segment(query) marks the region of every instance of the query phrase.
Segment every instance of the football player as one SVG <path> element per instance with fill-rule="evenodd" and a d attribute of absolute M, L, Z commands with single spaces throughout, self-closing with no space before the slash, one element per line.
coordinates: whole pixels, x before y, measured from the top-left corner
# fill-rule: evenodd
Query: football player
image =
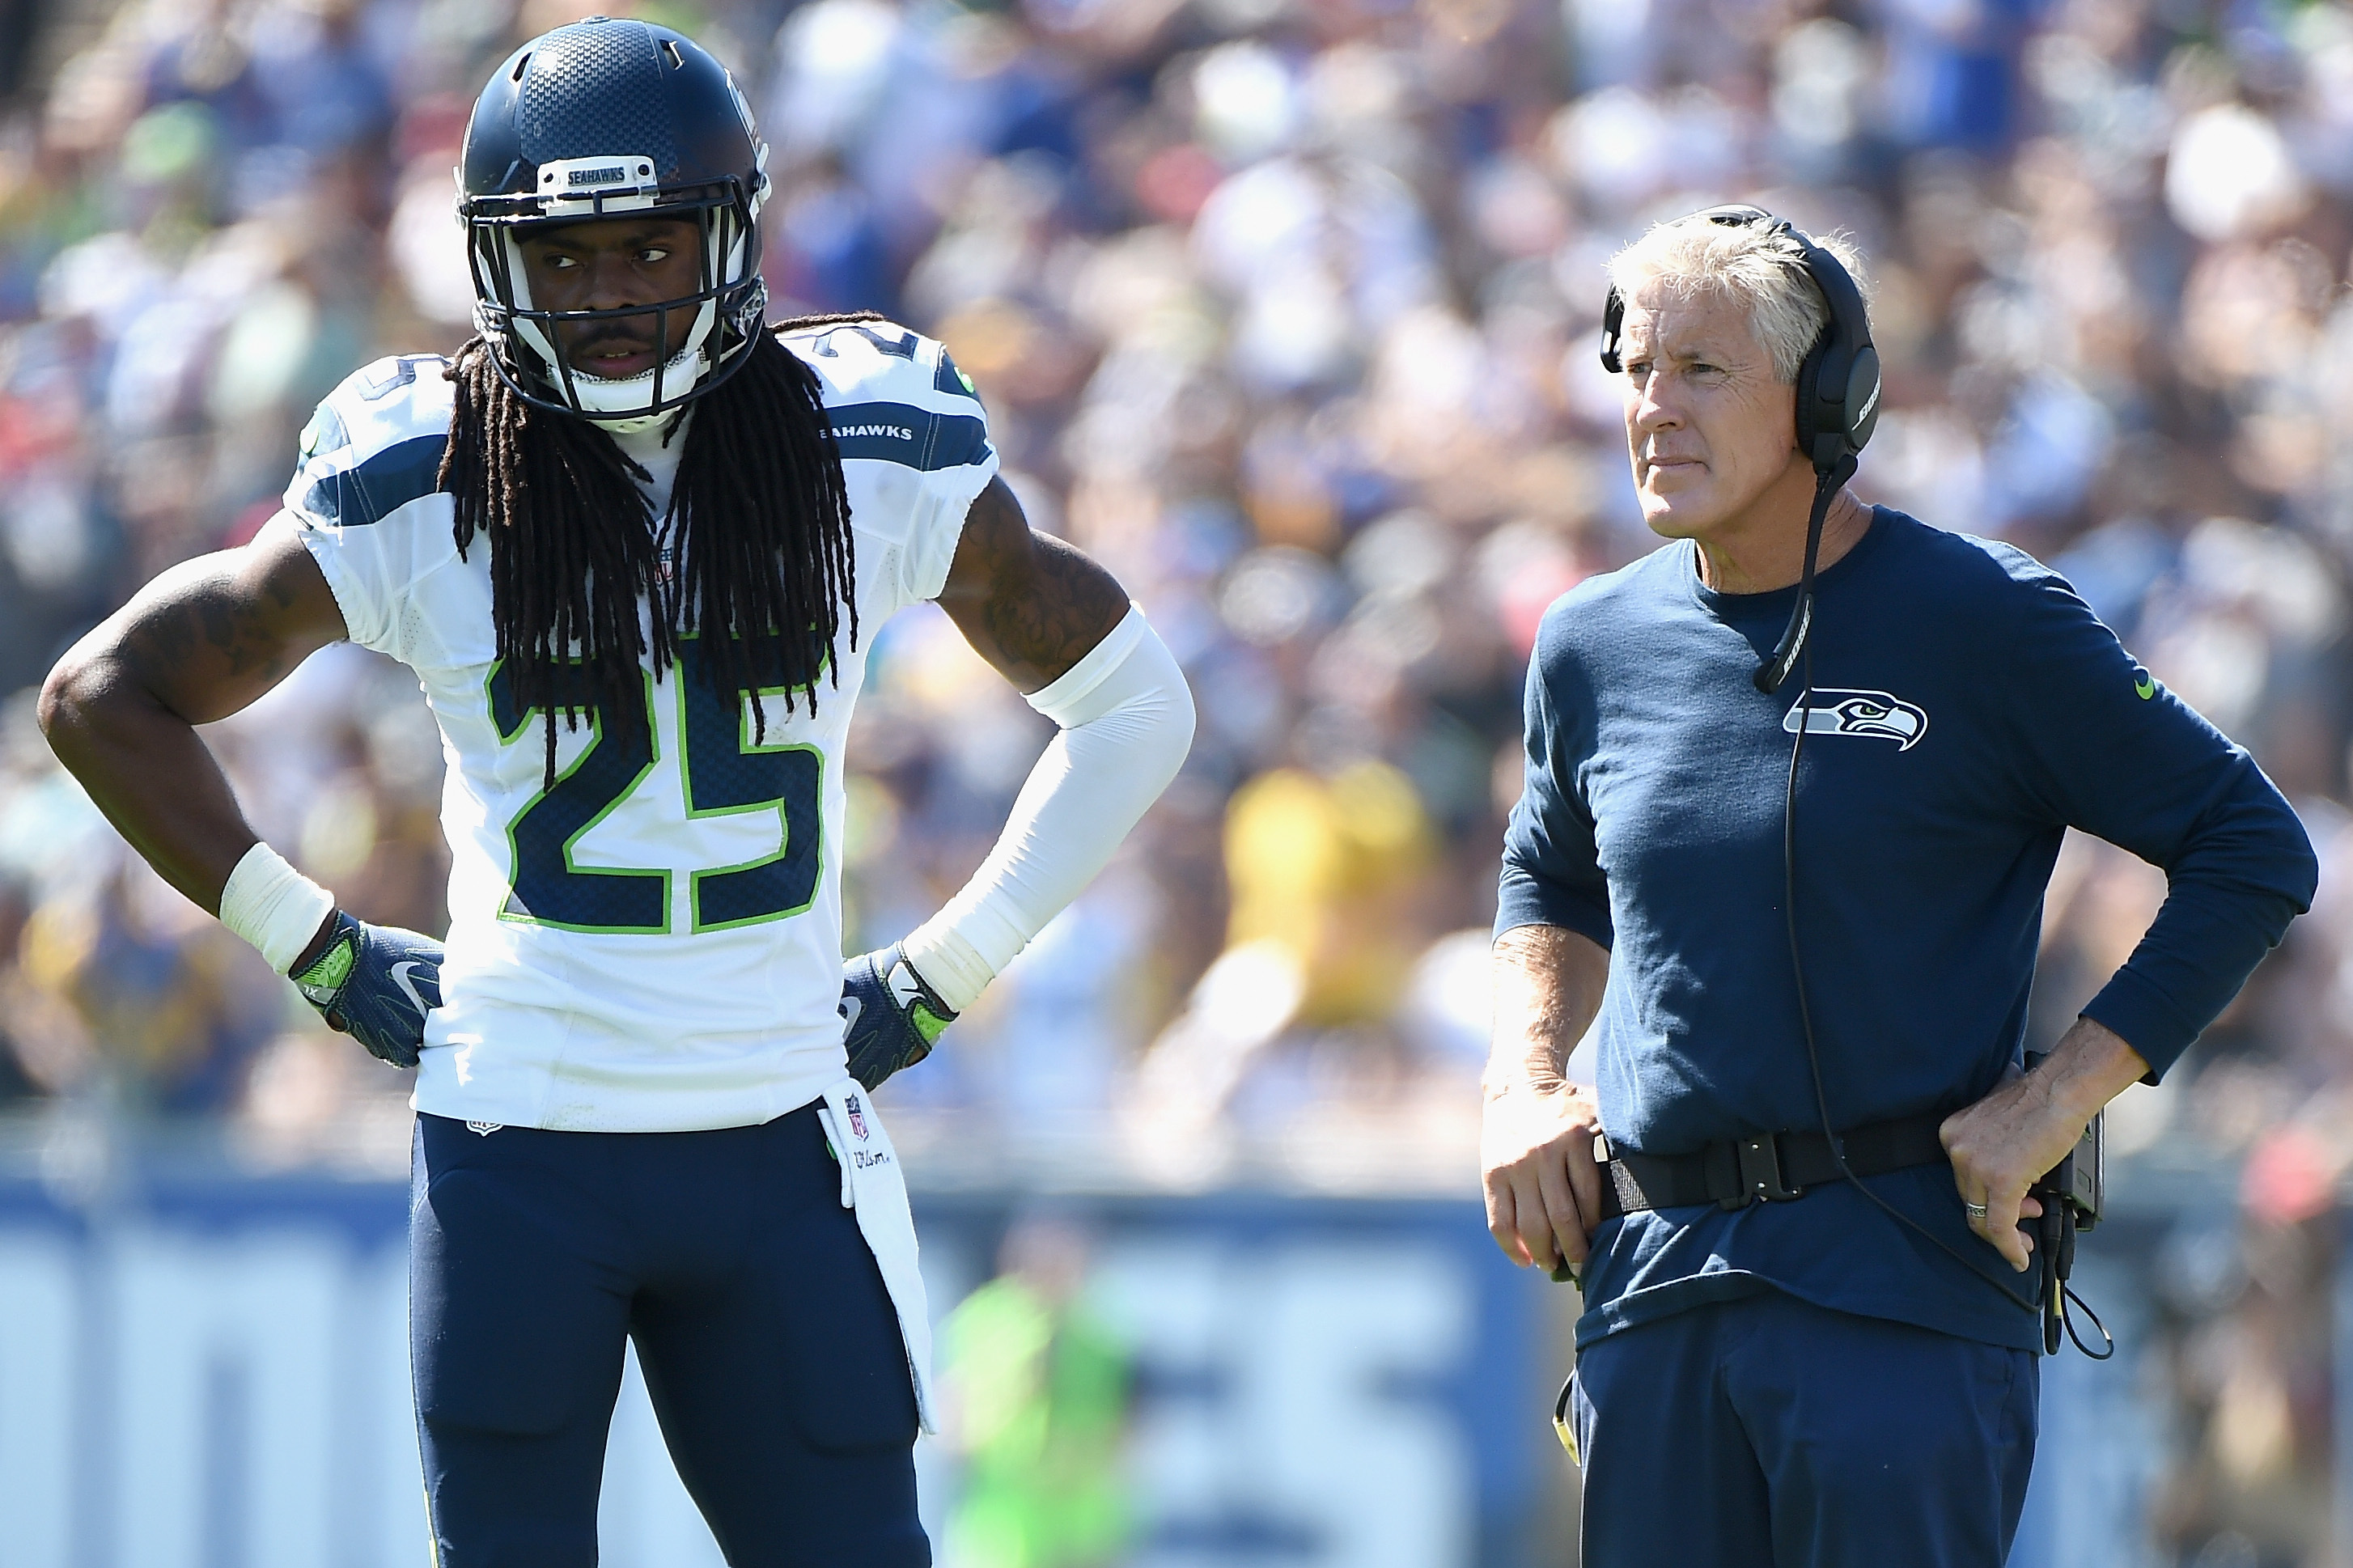
<path fill-rule="evenodd" d="M 628 1340 L 634 1340 L 673 1458 L 732 1564 L 924 1564 L 911 1445 L 928 1415 L 928 1332 L 903 1184 L 868 1090 L 912 1062 L 1102 865 L 1181 763 L 1193 708 L 1176 662 L 1111 576 L 1075 549 L 1033 533 L 1000 478 L 980 402 L 941 345 L 873 316 L 766 323 L 758 258 L 766 151 L 728 73 L 686 37 L 638 20 L 590 19 L 538 37 L 505 61 L 474 106 L 459 173 L 480 331 L 454 357 L 404 355 L 359 371 L 317 409 L 282 510 L 251 543 L 166 572 L 65 656 L 44 688 L 41 717 L 58 754 L 160 874 L 259 948 L 334 1026 L 417 1077 L 411 1243 L 411 1355 L 428 1500 L 441 1568 L 593 1563 L 602 1456 Z M 936 600 L 977 651 L 1059 726 L 983 868 L 939 914 L 889 950 L 841 964 L 842 751 L 873 630 L 898 608 Z M 447 945 L 360 920 L 258 839 L 194 727 L 239 710 L 339 637 L 389 654 L 415 670 L 445 736 L 444 826 L 453 855 Z"/>

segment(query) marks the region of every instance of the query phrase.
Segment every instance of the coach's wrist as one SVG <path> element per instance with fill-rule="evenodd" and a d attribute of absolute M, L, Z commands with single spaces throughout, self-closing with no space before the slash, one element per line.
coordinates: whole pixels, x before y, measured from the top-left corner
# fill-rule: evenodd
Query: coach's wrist
<path fill-rule="evenodd" d="M 1565 1077 L 1561 1064 L 1552 1059 L 1549 1051 L 1528 1056 L 1499 1054 L 1491 1058 L 1482 1075 L 1482 1094 L 1490 1103 L 1513 1095 L 1548 1097 L 1568 1092 L 1573 1087 Z"/>
<path fill-rule="evenodd" d="M 2031 1076 L 2040 1079 L 2043 1096 L 2052 1113 L 2079 1131 L 2123 1089 L 2140 1079 L 2148 1068 L 2146 1060 L 2121 1037 L 2092 1018 L 2079 1016 Z"/>

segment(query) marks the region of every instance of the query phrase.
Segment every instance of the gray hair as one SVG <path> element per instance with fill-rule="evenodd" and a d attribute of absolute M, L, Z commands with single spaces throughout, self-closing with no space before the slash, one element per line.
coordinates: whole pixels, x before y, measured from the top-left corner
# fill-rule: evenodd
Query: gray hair
<path fill-rule="evenodd" d="M 1794 383 L 1799 368 L 1828 320 L 1827 302 L 1807 269 L 1803 247 L 1793 237 L 1757 225 L 1725 225 L 1694 215 L 1655 225 L 1612 258 L 1608 266 L 1609 282 L 1630 304 L 1644 285 L 1661 283 L 1680 301 L 1710 297 L 1737 300 L 1747 307 L 1752 332 L 1769 354 L 1778 381 Z M 1836 258 L 1869 298 L 1857 250 L 1844 236 L 1818 237 L 1815 243 Z"/>

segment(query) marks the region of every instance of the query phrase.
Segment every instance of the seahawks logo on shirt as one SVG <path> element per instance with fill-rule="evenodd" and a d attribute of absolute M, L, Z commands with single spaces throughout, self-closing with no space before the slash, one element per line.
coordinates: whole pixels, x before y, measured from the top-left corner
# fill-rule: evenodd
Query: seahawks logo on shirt
<path fill-rule="evenodd" d="M 1880 690 L 1817 689 L 1812 694 L 1810 706 L 1802 701 L 1790 707 L 1781 724 L 1786 732 L 1797 733 L 1804 713 L 1804 729 L 1808 734 L 1859 735 L 1894 741 L 1906 752 L 1926 734 L 1928 717 L 1924 709 Z"/>

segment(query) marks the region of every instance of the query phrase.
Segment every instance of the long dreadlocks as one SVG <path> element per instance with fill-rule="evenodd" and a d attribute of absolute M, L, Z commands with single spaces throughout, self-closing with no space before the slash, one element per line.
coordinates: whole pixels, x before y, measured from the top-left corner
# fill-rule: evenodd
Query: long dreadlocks
<path fill-rule="evenodd" d="M 682 640 L 703 632 L 713 679 L 750 696 L 757 738 L 765 737 L 761 692 L 784 688 L 786 714 L 804 694 L 813 713 L 846 606 L 850 647 L 858 640 L 852 535 L 838 452 L 815 374 L 771 334 L 879 317 L 865 313 L 791 320 L 759 334 L 736 374 L 694 403 L 667 520 L 656 520 L 639 485 L 650 477 L 588 419 L 536 410 L 508 390 L 480 337 L 461 347 L 447 374 L 456 386 L 455 413 L 437 485 L 455 498 L 455 542 L 462 557 L 478 534 L 488 536 L 498 658 L 505 662 L 519 709 L 544 712 L 547 778 L 554 783 L 557 714 L 575 729 L 583 709 L 601 706 L 608 727 L 644 723 L 640 670 L 649 658 L 657 678 L 678 659 Z M 661 521 L 676 549 L 672 571 L 660 562 Z M 638 600 L 649 602 L 650 639 L 641 627 Z"/>

